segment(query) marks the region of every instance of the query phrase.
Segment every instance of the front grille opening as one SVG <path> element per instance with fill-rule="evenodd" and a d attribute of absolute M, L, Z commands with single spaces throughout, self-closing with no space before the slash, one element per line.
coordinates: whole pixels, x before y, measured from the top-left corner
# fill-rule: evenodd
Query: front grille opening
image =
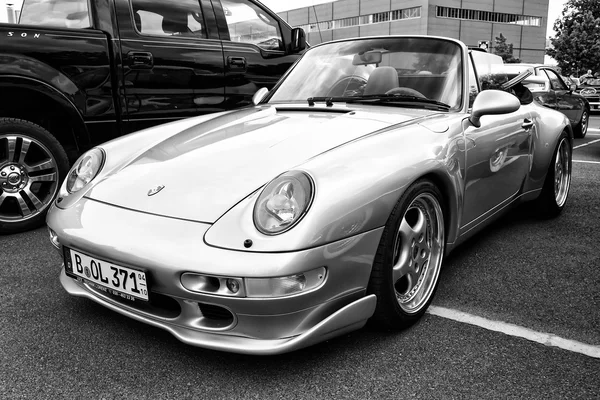
<path fill-rule="evenodd" d="M 197 303 L 203 316 L 205 323 L 211 327 L 215 328 L 219 328 L 224 327 L 231 325 L 234 321 L 234 316 L 230 311 L 223 307 L 211 304 L 201 303 Z"/>

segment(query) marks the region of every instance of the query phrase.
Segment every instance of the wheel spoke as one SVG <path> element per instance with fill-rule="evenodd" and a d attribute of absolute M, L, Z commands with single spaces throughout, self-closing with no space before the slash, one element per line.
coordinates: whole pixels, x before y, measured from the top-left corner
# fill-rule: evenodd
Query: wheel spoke
<path fill-rule="evenodd" d="M 32 212 L 27 204 L 25 200 L 19 192 L 16 196 L 15 196 L 19 204 L 21 211 L 22 215 L 25 217 L 29 216 Z"/>
<path fill-rule="evenodd" d="M 55 164 L 52 159 L 48 159 L 50 160 L 43 161 L 37 164 L 31 166 L 25 165 L 26 168 L 29 173 L 39 171 L 55 168 Z"/>
<path fill-rule="evenodd" d="M 393 281 L 394 283 L 407 274 L 415 274 L 414 265 L 410 256 L 410 249 L 404 248 L 399 248 L 400 256 L 397 263 L 393 267 Z"/>
<path fill-rule="evenodd" d="M 36 176 L 32 176 L 29 178 L 31 182 L 52 182 L 56 181 L 57 177 L 57 175 L 54 171 L 53 173 Z"/>
<path fill-rule="evenodd" d="M 23 189 L 23 191 L 33 204 L 35 208 L 35 210 L 39 210 L 43 208 L 44 205 L 38 198 L 30 189 L 28 186 L 27 188 Z"/>
<path fill-rule="evenodd" d="M 15 153 L 16 149 L 17 137 L 12 136 L 8 136 L 10 137 L 7 137 L 7 159 L 9 163 L 14 161 Z"/>
<path fill-rule="evenodd" d="M 0 205 L 1 207 L 5 199 L 6 199 L 10 196 L 7 195 L 7 193 L 3 192 L 1 193 L 0 194 Z"/>
<path fill-rule="evenodd" d="M 22 138 L 22 143 L 19 156 L 17 162 L 18 163 L 22 165 L 25 165 L 24 161 L 28 151 L 31 144 L 31 140 L 26 138 Z"/>

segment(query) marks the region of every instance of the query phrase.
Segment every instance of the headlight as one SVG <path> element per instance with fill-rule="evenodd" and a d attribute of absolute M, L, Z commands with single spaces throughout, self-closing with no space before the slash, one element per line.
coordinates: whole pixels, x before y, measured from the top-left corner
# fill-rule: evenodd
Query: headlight
<path fill-rule="evenodd" d="M 257 201 L 254 208 L 254 222 L 257 229 L 263 234 L 272 235 L 282 233 L 292 228 L 304 215 L 308 209 L 311 203 L 313 195 L 313 184 L 312 180 L 306 173 L 299 171 L 289 171 L 276 178 L 272 181 L 264 188 Z"/>
<path fill-rule="evenodd" d="M 70 171 L 67 177 L 66 188 L 69 193 L 74 193 L 80 190 L 93 180 L 101 169 L 103 165 L 105 156 L 104 151 L 98 148 L 95 148 L 82 155 Z"/>

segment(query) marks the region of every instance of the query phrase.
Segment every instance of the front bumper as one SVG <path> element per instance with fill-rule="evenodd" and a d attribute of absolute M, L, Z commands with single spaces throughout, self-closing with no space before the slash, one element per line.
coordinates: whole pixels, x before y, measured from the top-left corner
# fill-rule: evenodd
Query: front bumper
<path fill-rule="evenodd" d="M 124 301 L 94 288 L 83 280 L 76 280 L 66 275 L 63 267 L 60 280 L 67 292 L 75 296 L 85 297 L 133 319 L 165 329 L 184 343 L 217 350 L 251 354 L 278 354 L 299 349 L 362 327 L 375 311 L 376 296 L 366 296 L 366 288 L 382 229 L 378 229 L 323 246 L 294 252 L 278 253 L 259 253 L 221 249 L 207 245 L 203 240 L 208 224 L 150 215 L 109 205 L 88 199 L 83 199 L 68 209 L 51 208 L 47 220 L 48 226 L 57 234 L 60 245 L 121 265 L 145 270 L 151 279 L 150 296 L 159 296 L 176 305 L 174 313 L 163 313 L 160 308 L 147 307 L 145 303 Z M 181 275 L 187 271 L 212 275 L 262 278 L 292 275 L 323 266 L 327 268 L 326 281 L 315 290 L 286 297 L 270 298 L 239 298 L 192 292 L 181 285 Z M 231 321 L 215 323 L 201 311 L 202 305 L 216 307 L 231 313 Z"/>

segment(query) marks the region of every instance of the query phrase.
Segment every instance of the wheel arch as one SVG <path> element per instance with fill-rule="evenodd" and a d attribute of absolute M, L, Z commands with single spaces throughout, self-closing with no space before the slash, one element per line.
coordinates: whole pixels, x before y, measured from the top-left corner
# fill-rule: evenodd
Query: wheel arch
<path fill-rule="evenodd" d="M 80 112 L 71 100 L 53 87 L 43 82 L 27 77 L 1 77 L 0 82 L 0 90 L 3 94 L 0 98 L 0 117 L 23 119 L 35 123 L 50 132 L 56 138 L 66 151 L 71 163 L 76 159 L 83 149 L 89 147 L 89 135 L 82 116 Z"/>
<path fill-rule="evenodd" d="M 454 243 L 458 233 L 459 210 L 460 212 L 459 201 L 459 195 L 450 177 L 440 171 L 432 170 L 414 180 L 413 183 L 421 179 L 425 179 L 430 181 L 439 189 L 442 194 L 442 203 L 444 214 L 444 226 L 446 234 L 446 243 Z"/>

